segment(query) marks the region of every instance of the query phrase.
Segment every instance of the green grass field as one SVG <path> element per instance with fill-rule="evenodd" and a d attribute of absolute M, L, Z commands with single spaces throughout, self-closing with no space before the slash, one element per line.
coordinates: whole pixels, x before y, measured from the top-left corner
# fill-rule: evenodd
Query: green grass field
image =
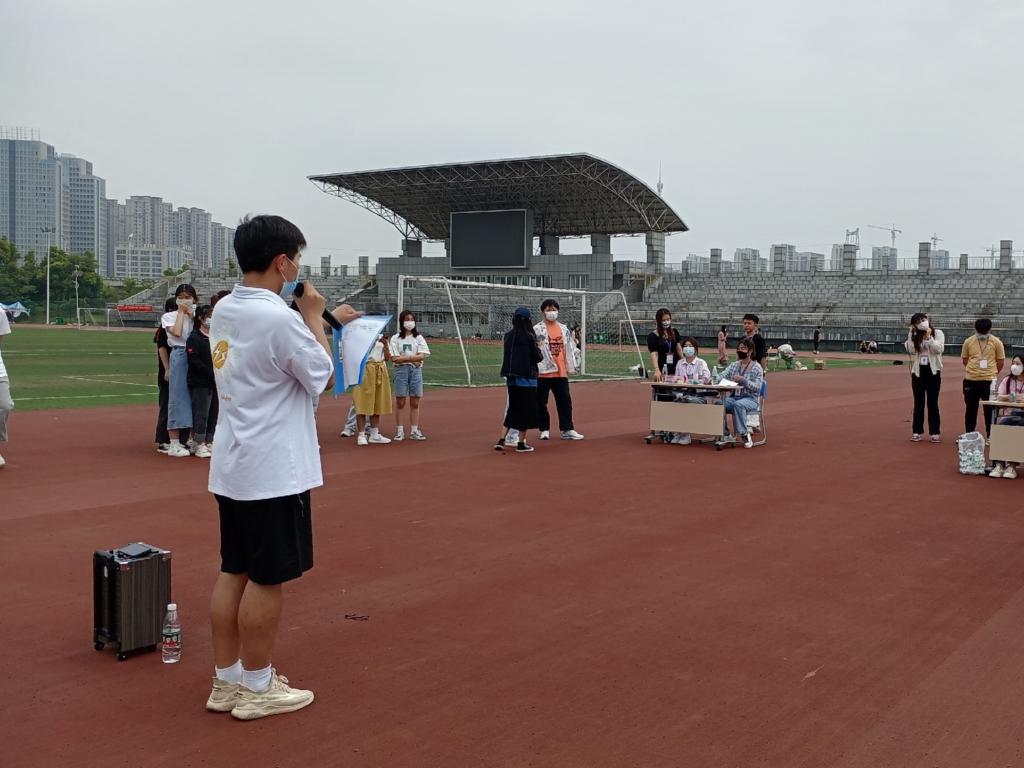
<path fill-rule="evenodd" d="M 114 405 L 155 403 L 157 399 L 157 363 L 152 331 L 106 331 L 15 325 L 0 347 L 11 380 L 13 396 L 19 410 L 92 407 Z M 426 365 L 425 376 L 428 385 L 440 386 L 464 385 L 467 377 L 459 344 L 451 341 L 431 340 L 432 354 Z M 495 385 L 503 383 L 498 374 L 501 361 L 501 347 L 499 342 L 469 342 L 467 350 L 474 385 Z M 630 376 L 630 368 L 639 362 L 637 353 L 612 347 L 590 347 L 588 351 L 588 369 L 602 376 Z M 873 359 L 829 359 L 829 368 L 889 365 L 888 361 Z M 811 356 L 803 355 L 806 364 Z"/>

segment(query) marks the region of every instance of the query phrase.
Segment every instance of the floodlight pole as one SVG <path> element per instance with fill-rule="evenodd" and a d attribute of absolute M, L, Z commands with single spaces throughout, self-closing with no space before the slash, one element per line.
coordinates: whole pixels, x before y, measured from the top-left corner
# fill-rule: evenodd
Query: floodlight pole
<path fill-rule="evenodd" d="M 50 254 L 51 248 L 51 234 L 56 231 L 56 227 L 41 227 L 40 231 L 47 234 L 46 274 L 46 325 L 50 325 L 50 280 L 51 258 Z"/>
<path fill-rule="evenodd" d="M 79 326 L 81 326 L 80 318 L 79 299 L 79 278 L 82 274 L 79 268 L 79 265 L 75 265 L 73 275 L 76 299 L 76 321 Z"/>

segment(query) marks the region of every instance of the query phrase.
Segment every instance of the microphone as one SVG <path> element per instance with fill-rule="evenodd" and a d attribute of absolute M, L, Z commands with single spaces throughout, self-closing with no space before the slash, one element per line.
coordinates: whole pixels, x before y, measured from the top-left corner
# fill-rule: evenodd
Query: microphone
<path fill-rule="evenodd" d="M 341 330 L 343 325 L 328 311 L 325 309 L 322 316 L 324 321 L 327 322 L 330 327 L 336 330 Z M 304 282 L 299 282 L 294 289 L 294 296 L 302 297 L 304 293 Z M 296 311 L 299 311 L 296 303 L 294 300 L 291 304 L 291 308 Z"/>

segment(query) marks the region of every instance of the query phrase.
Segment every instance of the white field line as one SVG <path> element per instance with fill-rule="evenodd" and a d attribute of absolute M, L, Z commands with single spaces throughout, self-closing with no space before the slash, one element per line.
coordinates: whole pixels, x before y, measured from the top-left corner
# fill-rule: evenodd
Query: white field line
<path fill-rule="evenodd" d="M 114 384 L 130 386 L 153 388 L 158 388 L 158 385 L 154 384 L 140 384 L 140 383 L 111 380 L 74 376 L 62 376 L 63 379 L 82 381 L 95 383 Z"/>
<path fill-rule="evenodd" d="M 16 402 L 20 402 L 58 400 L 83 399 L 110 398 L 117 398 L 139 396 L 149 396 L 154 393 L 132 393 L 112 394 L 90 395 L 81 395 L 75 396 L 71 395 L 63 396 L 22 397 L 17 397 Z"/>

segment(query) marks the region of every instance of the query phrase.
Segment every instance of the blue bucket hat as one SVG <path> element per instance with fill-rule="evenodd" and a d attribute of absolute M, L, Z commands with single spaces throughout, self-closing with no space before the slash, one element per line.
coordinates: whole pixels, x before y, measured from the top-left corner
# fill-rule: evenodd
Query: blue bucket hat
<path fill-rule="evenodd" d="M 525 306 L 518 306 L 514 312 L 514 317 L 520 318 L 524 318 L 528 320 L 531 318 L 531 314 L 529 308 Z"/>

